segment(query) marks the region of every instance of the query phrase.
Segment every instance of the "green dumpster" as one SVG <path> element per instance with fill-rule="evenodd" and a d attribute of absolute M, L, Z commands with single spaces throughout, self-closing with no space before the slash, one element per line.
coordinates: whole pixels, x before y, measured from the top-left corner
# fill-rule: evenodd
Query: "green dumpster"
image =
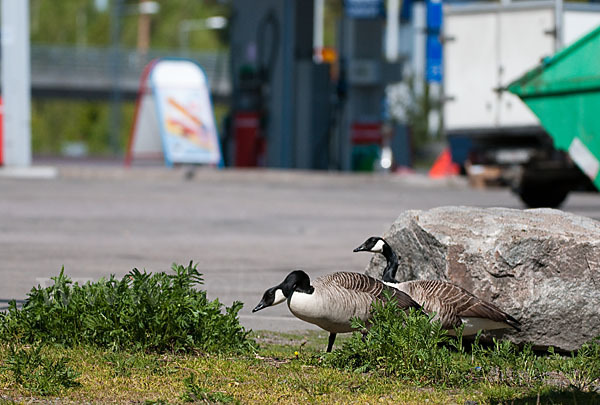
<path fill-rule="evenodd" d="M 508 90 L 520 97 L 539 119 L 544 128 L 554 140 L 554 146 L 558 149 L 567 151 L 570 157 L 593 182 L 596 188 L 600 188 L 600 26 L 568 47 L 560 51 L 552 57 L 545 59 L 541 65 L 530 71 L 509 85 Z"/>

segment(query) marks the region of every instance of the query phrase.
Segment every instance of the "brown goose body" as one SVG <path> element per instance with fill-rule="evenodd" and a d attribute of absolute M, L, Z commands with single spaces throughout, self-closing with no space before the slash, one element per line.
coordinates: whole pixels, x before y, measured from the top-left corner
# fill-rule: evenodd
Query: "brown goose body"
<path fill-rule="evenodd" d="M 426 312 L 436 314 L 435 318 L 441 322 L 443 328 L 448 329 L 450 333 L 454 334 L 454 328 L 464 325 L 463 336 L 476 334 L 480 330 L 491 330 L 512 327 L 519 330 L 519 322 L 514 318 L 494 305 L 477 297 L 463 288 L 449 282 L 438 280 L 415 280 L 393 284 L 386 283 L 404 292 L 421 305 Z"/>
<path fill-rule="evenodd" d="M 385 283 L 363 274 L 348 272 L 337 272 L 315 279 L 312 283 L 314 290 L 311 294 L 295 291 L 287 300 L 288 307 L 295 316 L 307 322 L 314 324 L 331 333 L 341 333 L 352 332 L 351 319 L 356 317 L 366 322 L 370 319 L 372 306 L 375 301 L 384 299 L 384 291 L 390 291 L 400 307 L 407 309 L 411 307 L 418 308 L 418 304 L 405 293 L 398 289 L 387 287 Z"/>
<path fill-rule="evenodd" d="M 407 294 L 420 305 L 426 312 L 435 313 L 435 317 L 450 334 L 454 334 L 454 329 L 464 324 L 463 335 L 472 335 L 481 330 L 489 330 L 502 329 L 511 327 L 519 331 L 520 322 L 490 302 L 482 300 L 466 290 L 452 283 L 439 280 L 417 280 L 402 282 L 398 282 L 395 278 L 398 267 L 398 259 L 396 254 L 383 238 L 371 237 L 353 251 L 365 251 L 382 254 L 387 259 L 387 265 L 384 271 L 382 279 L 386 285 L 396 288 Z"/>

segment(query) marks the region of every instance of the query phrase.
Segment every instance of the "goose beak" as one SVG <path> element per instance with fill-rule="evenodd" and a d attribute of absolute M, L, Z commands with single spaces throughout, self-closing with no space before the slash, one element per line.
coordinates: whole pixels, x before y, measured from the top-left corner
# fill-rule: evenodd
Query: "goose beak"
<path fill-rule="evenodd" d="M 353 250 L 353 252 L 357 252 L 366 251 L 370 250 L 365 246 L 365 243 L 363 243 L 363 244 Z"/>
<path fill-rule="evenodd" d="M 262 301 L 252 310 L 252 313 L 254 313 L 268 306 Z"/>

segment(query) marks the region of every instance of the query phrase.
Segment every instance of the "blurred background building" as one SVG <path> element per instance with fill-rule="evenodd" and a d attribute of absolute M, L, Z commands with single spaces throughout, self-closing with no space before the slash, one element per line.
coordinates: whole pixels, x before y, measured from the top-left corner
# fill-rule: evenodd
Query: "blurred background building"
<path fill-rule="evenodd" d="M 392 0 L 156 0 L 29 0 L 31 55 L 31 146 L 34 159 L 122 159 L 131 128 L 141 71 L 154 58 L 164 56 L 190 58 L 199 62 L 207 73 L 226 166 L 356 171 L 387 171 L 428 168 L 443 149 L 449 145 L 454 162 L 464 174 L 510 185 L 531 205 L 539 205 L 528 195 L 554 192 L 555 203 L 572 188 L 590 186 L 568 154 L 554 150 L 553 141 L 540 122 L 516 96 L 503 91 L 514 80 L 600 24 L 600 9 L 596 4 L 558 0 L 479 2 Z"/>
<path fill-rule="evenodd" d="M 222 125 L 221 134 L 228 165 L 351 170 L 371 170 L 383 144 L 394 146 L 397 164 L 411 166 L 413 146 L 420 146 L 424 126 L 414 108 L 398 113 L 398 103 L 390 108 L 385 93 L 387 85 L 410 76 L 415 83 L 423 80 L 425 39 L 414 58 L 413 7 L 418 8 L 416 22 L 425 28 L 425 5 L 394 0 L 389 3 L 395 8 L 386 14 L 386 1 L 344 1 L 340 0 L 292 1 L 175 0 L 171 1 L 129 0 L 66 0 L 56 3 L 39 0 L 29 0 L 31 55 L 32 118 L 32 154 L 38 159 L 46 157 L 88 158 L 119 157 L 123 155 L 129 133 L 141 73 L 145 65 L 154 58 L 164 56 L 188 57 L 197 60 L 204 68 L 210 80 L 217 119 Z M 415 129 L 410 137 L 406 127 L 386 125 L 398 114 L 405 115 Z M 424 86 L 419 83 L 408 90 L 422 93 Z M 388 156 L 384 167 L 390 168 L 393 160 Z M 394 39 L 386 42 L 389 32 L 394 32 Z"/>

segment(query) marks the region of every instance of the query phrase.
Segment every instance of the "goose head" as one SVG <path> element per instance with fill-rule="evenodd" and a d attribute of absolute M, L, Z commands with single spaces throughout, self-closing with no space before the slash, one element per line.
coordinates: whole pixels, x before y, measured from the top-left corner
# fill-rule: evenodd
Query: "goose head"
<path fill-rule="evenodd" d="M 383 238 L 374 236 L 369 238 L 361 245 L 353 250 L 353 252 L 360 252 L 362 251 L 376 253 L 383 253 L 384 248 L 387 244 Z"/>
<path fill-rule="evenodd" d="M 310 284 L 310 278 L 303 270 L 295 270 L 288 274 L 284 281 L 278 285 L 270 288 L 265 291 L 261 300 L 257 306 L 252 311 L 253 313 L 270 306 L 278 305 L 287 299 L 296 291 L 311 294 L 315 290 Z"/>
<path fill-rule="evenodd" d="M 395 278 L 398 267 L 398 256 L 384 239 L 380 237 L 373 236 L 369 238 L 361 245 L 353 250 L 355 252 L 359 252 L 363 251 L 367 252 L 380 253 L 386 258 L 387 263 L 382 275 L 382 280 L 389 283 L 395 283 L 397 282 Z"/>

